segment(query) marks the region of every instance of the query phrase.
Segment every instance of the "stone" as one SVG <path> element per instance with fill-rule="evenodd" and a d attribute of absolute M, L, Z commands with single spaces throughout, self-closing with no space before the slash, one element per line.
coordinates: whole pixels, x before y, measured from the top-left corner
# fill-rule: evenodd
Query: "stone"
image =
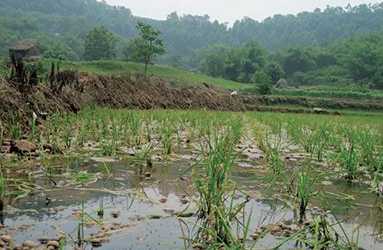
<path fill-rule="evenodd" d="M 91 240 L 92 247 L 96 247 L 95 248 L 103 246 L 102 245 L 102 241 L 98 238 L 93 238 L 95 239 L 91 239 Z"/>
<path fill-rule="evenodd" d="M 28 240 L 23 243 L 23 247 L 31 248 L 35 248 L 39 245 L 38 244 L 30 240 Z"/>
<path fill-rule="evenodd" d="M 120 211 L 116 210 L 115 210 L 111 212 L 111 216 L 114 218 L 118 218 L 120 215 Z"/>
<path fill-rule="evenodd" d="M 50 246 L 56 247 L 54 248 L 59 248 L 60 245 L 58 241 L 52 240 L 48 242 L 47 244 L 48 248 Z"/>
<path fill-rule="evenodd" d="M 0 148 L 0 152 L 6 154 L 11 153 L 11 145 L 2 145 Z"/>
<path fill-rule="evenodd" d="M 180 203 L 184 204 L 184 205 L 189 203 L 189 200 L 185 198 L 183 198 L 179 200 L 182 202 Z"/>
<path fill-rule="evenodd" d="M 23 154 L 21 155 L 29 154 L 35 152 L 36 152 L 37 148 L 36 145 L 26 140 L 17 140 L 12 142 L 11 151 L 12 153 Z"/>
<path fill-rule="evenodd" d="M 2 235 L 0 238 L 3 242 L 8 243 L 12 240 L 12 237 L 9 235 Z"/>
<path fill-rule="evenodd" d="M 154 220 L 159 219 L 160 219 L 163 217 L 159 215 L 150 215 L 149 218 L 150 219 Z"/>
<path fill-rule="evenodd" d="M 111 157 L 91 157 L 90 160 L 91 160 L 98 163 L 113 163 L 117 161 L 117 160 Z"/>
<path fill-rule="evenodd" d="M 145 177 L 151 177 L 153 175 L 149 172 L 146 172 L 145 175 Z"/>

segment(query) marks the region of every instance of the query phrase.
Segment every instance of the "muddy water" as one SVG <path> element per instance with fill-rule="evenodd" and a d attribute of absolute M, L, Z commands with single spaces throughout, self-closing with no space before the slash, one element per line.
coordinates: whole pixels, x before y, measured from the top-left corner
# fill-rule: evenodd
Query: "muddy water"
<path fill-rule="evenodd" d="M 88 239 L 93 235 L 101 235 L 103 240 L 99 249 L 179 249 L 190 248 L 182 238 L 189 237 L 193 229 L 193 222 L 197 219 L 189 213 L 196 210 L 191 201 L 193 199 L 190 176 L 193 162 L 190 156 L 184 155 L 167 162 L 155 162 L 149 177 L 148 170 L 143 168 L 144 164 L 130 160 L 107 163 L 110 170 L 105 170 L 104 162 L 111 159 L 96 159 L 84 161 L 73 160 L 67 163 L 52 163 L 52 171 L 47 175 L 46 166 L 37 166 L 27 171 L 20 171 L 19 179 L 28 175 L 28 180 L 37 186 L 28 196 L 9 201 L 4 216 L 4 227 L 0 232 L 11 235 L 16 244 L 20 245 L 27 240 L 39 241 L 57 239 L 60 234 L 65 234 L 67 239 L 64 249 L 73 249 L 77 238 L 80 210 L 82 201 L 87 214 L 85 234 Z M 359 245 L 366 249 L 383 249 L 383 242 L 378 240 L 383 231 L 383 213 L 377 206 L 382 203 L 381 199 L 367 192 L 367 187 L 362 185 L 351 185 L 329 177 L 326 183 L 320 184 L 317 188 L 321 189 L 326 196 L 314 198 L 311 210 L 314 214 L 317 206 L 330 211 L 336 218 L 343 222 L 344 228 L 351 236 L 358 232 Z M 247 206 L 247 211 L 252 213 L 251 224 L 252 232 L 261 226 L 295 219 L 293 211 L 287 204 L 283 196 L 270 194 L 270 187 L 264 179 L 266 172 L 257 161 L 238 161 L 233 173 L 233 178 L 250 197 L 250 201 Z M 268 235 L 256 243 L 257 249 L 270 249 L 284 239 Z M 73 175 L 85 169 L 93 176 L 87 185 L 80 185 L 73 182 Z M 102 203 L 105 212 L 103 218 L 99 218 L 97 213 Z M 294 241 L 283 245 L 283 249 L 294 248 Z M 92 244 L 88 243 L 85 249 L 93 249 Z M 182 216 L 182 228 L 177 214 Z M 249 241 L 249 247 L 254 243 Z"/>

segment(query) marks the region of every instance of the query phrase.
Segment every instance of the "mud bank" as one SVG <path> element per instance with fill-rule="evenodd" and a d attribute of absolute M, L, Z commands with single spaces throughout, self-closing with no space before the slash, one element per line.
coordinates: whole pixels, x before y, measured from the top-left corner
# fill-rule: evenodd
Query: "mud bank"
<path fill-rule="evenodd" d="M 106 76 L 97 76 L 82 74 L 78 86 L 65 86 L 61 92 L 52 91 L 45 83 L 20 91 L 15 84 L 0 78 L 0 129 L 9 127 L 14 122 L 21 124 L 26 128 L 30 127 L 33 112 L 42 117 L 57 112 L 76 112 L 85 106 L 95 105 L 114 108 L 161 109 L 205 109 L 221 111 L 260 111 L 306 113 L 339 114 L 339 112 L 331 112 L 317 108 L 334 109 L 353 109 L 378 111 L 383 109 L 383 104 L 367 100 L 363 102 L 352 100 L 305 98 L 245 95 L 233 95 L 228 91 L 205 84 L 198 87 L 173 87 L 167 82 L 155 77 L 148 78 L 138 75 L 120 77 Z M 300 109 L 280 108 L 269 108 L 278 105 L 293 105 L 301 107 Z"/>
<path fill-rule="evenodd" d="M 82 75 L 78 86 L 67 86 L 59 93 L 52 91 L 48 86 L 41 84 L 22 91 L 15 87 L 17 85 L 0 78 L 0 128 L 9 126 L 13 121 L 17 121 L 27 127 L 34 111 L 39 117 L 56 112 L 77 112 L 82 108 L 91 105 L 119 108 L 126 108 L 149 109 L 159 108 L 164 109 L 198 109 L 203 108 L 221 111 L 241 111 L 245 110 L 242 100 L 238 96 L 232 97 L 229 92 L 212 87 L 208 85 L 201 87 L 194 87 L 176 88 L 161 79 L 155 78 L 146 79 L 139 76 L 115 77 Z"/>

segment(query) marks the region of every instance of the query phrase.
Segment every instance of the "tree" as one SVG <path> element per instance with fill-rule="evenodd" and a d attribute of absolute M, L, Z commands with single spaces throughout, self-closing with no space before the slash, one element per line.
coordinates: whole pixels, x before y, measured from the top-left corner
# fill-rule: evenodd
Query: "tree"
<path fill-rule="evenodd" d="M 138 22 L 137 26 L 137 30 L 140 36 L 131 41 L 125 51 L 125 55 L 130 59 L 136 61 L 141 62 L 145 64 L 145 76 L 147 73 L 148 65 L 151 64 L 156 56 L 161 55 L 165 53 L 165 47 L 163 41 L 160 37 L 160 32 L 149 25 L 141 22 Z M 131 55 L 127 55 L 130 51 Z"/>
<path fill-rule="evenodd" d="M 285 55 L 283 57 L 282 62 L 284 70 L 290 76 L 296 72 L 305 72 L 314 69 L 316 65 L 313 56 L 307 51 L 302 49 L 294 48 L 293 49 L 289 49 Z"/>
<path fill-rule="evenodd" d="M 263 84 L 270 84 L 272 83 L 272 79 L 270 77 L 266 72 L 262 70 L 259 70 L 253 75 L 252 80 L 254 83 Z"/>
<path fill-rule="evenodd" d="M 115 36 L 104 27 L 100 26 L 95 28 L 88 33 L 85 39 L 85 48 L 84 59 L 89 60 L 95 60 L 110 59 L 115 57 L 115 48 L 117 40 Z"/>
<path fill-rule="evenodd" d="M 273 84 L 276 84 L 280 79 L 284 77 L 285 73 L 281 66 L 278 63 L 272 62 L 268 64 L 267 64 L 265 68 L 266 74 L 270 77 Z"/>

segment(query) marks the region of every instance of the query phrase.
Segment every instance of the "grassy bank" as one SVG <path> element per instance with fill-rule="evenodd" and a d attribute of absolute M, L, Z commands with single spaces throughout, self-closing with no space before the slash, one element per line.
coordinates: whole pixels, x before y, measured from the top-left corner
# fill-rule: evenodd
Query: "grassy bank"
<path fill-rule="evenodd" d="M 201 74 L 168 66 L 160 65 L 153 65 L 149 67 L 149 75 L 157 76 L 162 78 L 177 86 L 188 85 L 192 85 L 199 86 L 205 83 L 228 89 L 237 90 L 249 88 L 252 85 L 245 84 L 223 79 L 216 78 Z M 61 67 L 65 69 L 76 69 L 82 72 L 105 75 L 122 75 L 132 73 L 140 73 L 144 72 L 144 64 L 122 61 L 115 61 L 102 61 L 80 62 L 71 62 L 67 61 L 61 63 Z M 45 61 L 45 65 L 49 64 L 49 61 Z"/>
<path fill-rule="evenodd" d="M 323 86 L 319 85 L 317 86 L 303 86 L 295 88 L 275 89 L 273 92 L 274 95 L 284 96 L 307 97 L 330 98 L 354 99 L 361 100 L 367 100 L 365 99 L 374 100 L 383 100 L 383 90 L 376 90 L 368 89 L 367 87 L 363 87 L 355 85 L 343 86 Z"/>

